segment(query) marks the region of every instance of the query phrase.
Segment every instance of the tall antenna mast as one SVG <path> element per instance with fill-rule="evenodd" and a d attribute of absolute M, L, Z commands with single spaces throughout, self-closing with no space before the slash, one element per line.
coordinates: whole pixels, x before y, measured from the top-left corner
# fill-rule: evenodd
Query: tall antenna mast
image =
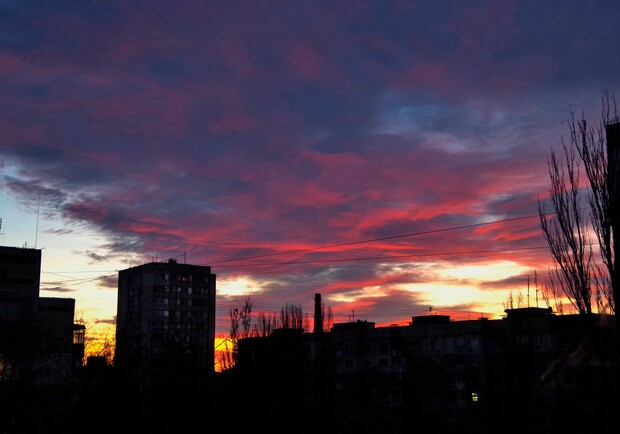
<path fill-rule="evenodd" d="M 538 309 L 538 291 L 537 276 L 537 272 L 535 269 L 534 274 L 534 281 L 536 293 L 536 306 Z"/>
<path fill-rule="evenodd" d="M 35 238 L 34 247 L 36 250 L 37 245 L 38 235 L 39 219 L 40 207 L 40 196 L 38 197 L 37 210 L 37 216 L 36 223 Z"/>
<path fill-rule="evenodd" d="M 527 278 L 527 306 L 529 309 L 530 305 L 530 276 L 528 273 Z"/>

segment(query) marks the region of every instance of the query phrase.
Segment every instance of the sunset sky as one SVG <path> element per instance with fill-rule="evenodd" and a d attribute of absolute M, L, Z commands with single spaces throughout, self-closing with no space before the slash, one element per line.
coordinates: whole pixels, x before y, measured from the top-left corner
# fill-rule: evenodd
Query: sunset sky
<path fill-rule="evenodd" d="M 360 318 L 381 325 L 408 323 L 413 315 L 436 314 L 500 317 L 509 293 L 522 294 L 525 303 L 542 305 L 533 285 L 546 279 L 550 256 L 540 229 L 536 202 L 549 193 L 548 156 L 567 136 L 570 113 L 599 122 L 603 92 L 620 92 L 620 3 L 616 1 L 363 1 L 229 1 L 11 0 L 0 2 L 0 219 L 0 245 L 43 248 L 41 296 L 76 298 L 76 315 L 86 321 L 92 333 L 103 333 L 115 324 L 118 270 L 171 257 L 190 264 L 209 265 L 217 275 L 218 334 L 228 332 L 228 311 L 250 296 L 256 313 L 276 314 L 286 304 L 300 305 L 312 320 L 315 294 L 320 292 L 336 323 Z"/>

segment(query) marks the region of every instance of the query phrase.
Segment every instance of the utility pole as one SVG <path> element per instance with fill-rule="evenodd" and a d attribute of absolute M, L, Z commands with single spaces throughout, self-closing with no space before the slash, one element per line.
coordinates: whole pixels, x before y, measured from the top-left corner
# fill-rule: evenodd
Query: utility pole
<path fill-rule="evenodd" d="M 620 122 L 616 122 L 605 125 L 607 147 L 608 169 L 608 183 L 612 232 L 612 238 L 613 246 L 617 248 L 620 246 Z M 620 314 L 617 309 L 620 309 L 620 255 L 616 250 L 613 260 L 613 270 L 611 274 L 611 285 L 615 312 L 614 313 L 616 329 L 616 336 L 620 335 Z"/>

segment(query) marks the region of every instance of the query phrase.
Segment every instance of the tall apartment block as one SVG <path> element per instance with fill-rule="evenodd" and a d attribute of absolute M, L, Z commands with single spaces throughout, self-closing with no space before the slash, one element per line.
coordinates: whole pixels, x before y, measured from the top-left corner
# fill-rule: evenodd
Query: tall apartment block
<path fill-rule="evenodd" d="M 173 259 L 162 262 L 153 262 L 121 270 L 118 277 L 118 292 L 115 367 L 139 380 L 155 378 L 159 375 L 168 375 L 173 371 L 198 369 L 211 374 L 214 368 L 215 317 L 216 274 L 211 273 L 211 267 L 179 263 Z"/>

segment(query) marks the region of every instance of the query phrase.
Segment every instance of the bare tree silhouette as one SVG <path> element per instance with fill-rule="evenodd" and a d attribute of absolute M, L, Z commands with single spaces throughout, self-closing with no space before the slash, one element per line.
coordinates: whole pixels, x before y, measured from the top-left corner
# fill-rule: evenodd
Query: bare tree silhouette
<path fill-rule="evenodd" d="M 563 158 L 552 149 L 548 162 L 550 180 L 549 203 L 539 198 L 538 209 L 542 230 L 556 264 L 550 268 L 550 279 L 555 287 L 559 286 L 564 294 L 579 313 L 587 317 L 592 314 L 594 304 L 598 312 L 614 313 L 619 284 L 614 277 L 613 224 L 606 128 L 618 120 L 614 97 L 605 92 L 602 101 L 603 108 L 600 122 L 595 127 L 582 115 L 578 120 L 572 113 L 568 122 L 569 130 L 569 142 L 562 140 Z M 588 182 L 582 184 L 580 176 L 585 174 Z M 596 257 L 595 250 L 600 254 L 600 261 Z M 547 212 L 549 204 L 553 211 Z"/>

